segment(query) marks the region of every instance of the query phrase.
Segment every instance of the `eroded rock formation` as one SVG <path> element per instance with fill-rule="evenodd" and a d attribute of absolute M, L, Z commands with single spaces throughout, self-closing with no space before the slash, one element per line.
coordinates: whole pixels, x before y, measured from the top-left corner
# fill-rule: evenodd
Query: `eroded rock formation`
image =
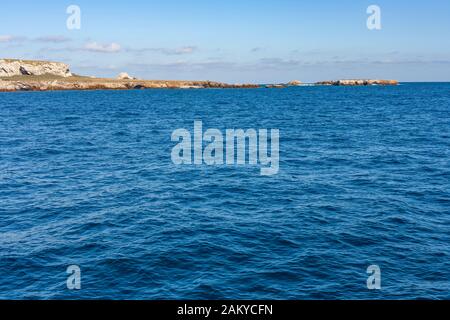
<path fill-rule="evenodd" d="M 7 59 L 2 59 L 0 62 L 0 77 L 28 76 L 35 75 L 33 76 L 50 75 L 62 77 L 71 77 L 73 73 L 71 73 L 68 65 L 63 63 L 54 62 L 38 61 L 17 60 Z"/>

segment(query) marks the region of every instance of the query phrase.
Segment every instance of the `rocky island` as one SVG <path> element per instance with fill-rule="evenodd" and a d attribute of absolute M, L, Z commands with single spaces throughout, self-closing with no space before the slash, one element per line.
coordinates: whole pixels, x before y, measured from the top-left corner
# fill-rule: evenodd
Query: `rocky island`
<path fill-rule="evenodd" d="M 230 88 L 282 88 L 302 86 L 360 86 L 383 85 L 398 85 L 398 82 L 394 80 L 346 80 L 324 81 L 311 84 L 304 84 L 298 80 L 294 80 L 286 84 L 270 84 L 263 86 L 255 84 L 229 84 L 220 82 L 208 81 L 188 81 L 166 80 L 140 80 L 133 77 L 124 72 L 120 73 L 116 79 L 81 76 L 73 74 L 67 64 L 56 62 L 9 59 L 0 59 L 0 92 L 27 91 L 81 90 L 118 90 L 141 89 L 190 89 L 219 88 L 223 89 Z"/>
<path fill-rule="evenodd" d="M 271 84 L 264 86 L 267 88 L 282 88 L 304 86 L 395 86 L 399 85 L 399 82 L 395 80 L 384 80 L 362 79 L 349 79 L 347 80 L 334 80 L 324 81 L 313 83 L 303 83 L 297 80 L 292 81 L 286 84 Z"/>
<path fill-rule="evenodd" d="M 363 86 L 380 85 L 384 86 L 388 85 L 390 86 L 394 85 L 394 86 L 399 84 L 398 81 L 394 80 L 381 80 L 359 79 L 349 79 L 347 80 L 337 80 L 327 81 L 317 82 L 316 85 L 320 85 L 341 86 Z"/>

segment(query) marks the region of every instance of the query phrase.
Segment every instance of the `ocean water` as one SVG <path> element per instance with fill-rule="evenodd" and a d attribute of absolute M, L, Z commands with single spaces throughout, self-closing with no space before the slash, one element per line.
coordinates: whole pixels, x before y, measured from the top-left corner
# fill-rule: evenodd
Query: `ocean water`
<path fill-rule="evenodd" d="M 450 84 L 420 83 L 389 87 L 304 87 L 281 90 L 170 90 L 0 93 L 0 299 L 425 299 L 450 299 Z M 259 166 L 175 166 L 171 160 L 171 132 L 179 127 L 193 130 L 194 120 L 202 120 L 205 128 L 280 129 L 280 173 L 273 176 L 261 176 Z M 68 290 L 66 267 L 77 264 L 81 269 L 81 290 Z M 381 270 L 381 290 L 368 290 L 366 268 L 377 264 Z"/>

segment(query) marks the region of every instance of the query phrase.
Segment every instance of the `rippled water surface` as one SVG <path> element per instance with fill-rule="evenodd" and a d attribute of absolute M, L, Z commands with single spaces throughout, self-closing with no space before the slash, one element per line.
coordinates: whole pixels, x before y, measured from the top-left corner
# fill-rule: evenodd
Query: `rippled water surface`
<path fill-rule="evenodd" d="M 0 298 L 76 299 L 81 298 L 144 299 L 208 299 L 213 298 L 260 299 L 351 299 L 450 298 L 450 84 L 407 84 L 396 87 L 305 87 L 280 90 L 176 90 L 0 93 Z M 202 120 L 205 128 L 280 128 L 280 173 L 273 177 L 260 176 L 259 167 L 240 167 L 174 166 L 171 160 L 171 132 L 179 127 L 193 130 L 194 120 Z M 66 267 L 72 264 L 80 265 L 82 272 L 82 290 L 70 292 L 66 287 Z M 368 291 L 366 268 L 373 264 L 379 265 L 382 273 L 382 291 Z"/>

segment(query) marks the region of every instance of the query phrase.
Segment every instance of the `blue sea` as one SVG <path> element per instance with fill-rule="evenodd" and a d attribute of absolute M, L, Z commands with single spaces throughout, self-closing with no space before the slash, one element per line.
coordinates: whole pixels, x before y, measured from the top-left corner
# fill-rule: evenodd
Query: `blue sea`
<path fill-rule="evenodd" d="M 450 83 L 409 83 L 394 87 L 300 87 L 283 89 L 91 91 L 0 93 L 0 299 L 450 299 Z M 259 166 L 175 166 L 171 159 L 171 133 L 180 127 L 192 130 L 195 120 L 202 120 L 204 128 L 280 129 L 280 169 L 277 175 L 261 176 Z M 68 290 L 66 268 L 75 264 L 81 268 L 81 290 Z M 381 271 L 381 290 L 369 290 L 367 267 L 377 264 Z"/>

